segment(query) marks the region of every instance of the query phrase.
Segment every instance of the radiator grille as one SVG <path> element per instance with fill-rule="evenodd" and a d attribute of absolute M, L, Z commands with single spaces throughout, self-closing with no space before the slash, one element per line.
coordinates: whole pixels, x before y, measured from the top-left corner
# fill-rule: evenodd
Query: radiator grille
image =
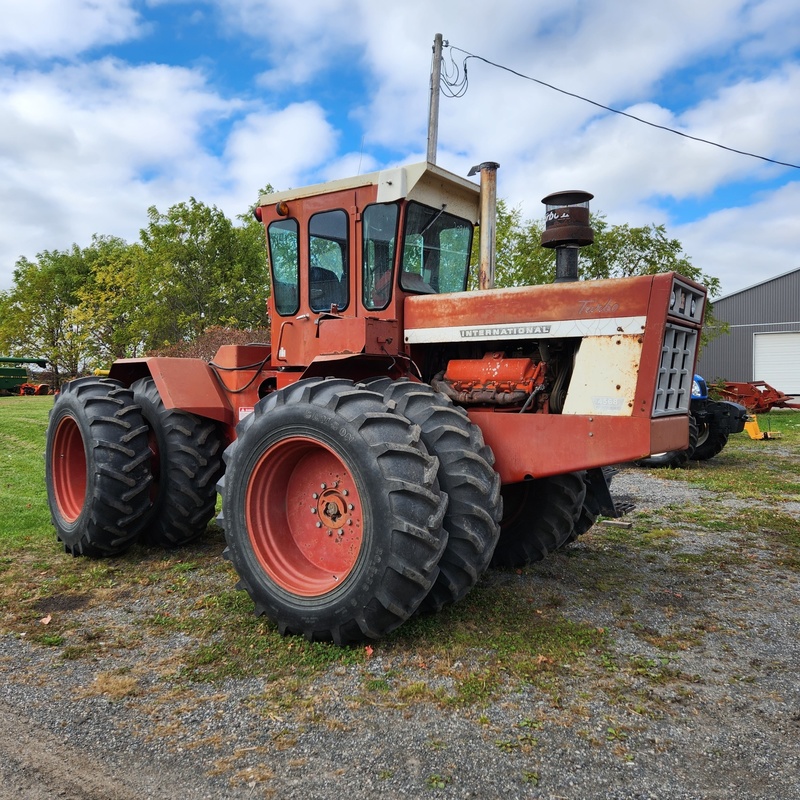
<path fill-rule="evenodd" d="M 698 331 L 670 324 L 666 325 L 653 410 L 653 416 L 687 413 L 690 405 L 693 375 L 693 368 L 698 339 Z"/>

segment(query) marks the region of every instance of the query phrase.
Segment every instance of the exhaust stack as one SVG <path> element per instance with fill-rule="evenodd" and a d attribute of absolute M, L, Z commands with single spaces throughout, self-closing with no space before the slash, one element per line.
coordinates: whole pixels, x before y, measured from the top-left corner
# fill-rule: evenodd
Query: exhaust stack
<path fill-rule="evenodd" d="M 573 190 L 552 193 L 541 200 L 546 206 L 545 230 L 541 238 L 541 246 L 556 249 L 556 273 L 555 282 L 578 281 L 578 248 L 591 244 L 594 240 L 594 232 L 589 223 L 589 201 L 593 198 L 593 194 L 580 190 Z"/>
<path fill-rule="evenodd" d="M 500 165 L 495 162 L 483 162 L 470 170 L 467 176 L 471 177 L 480 172 L 481 181 L 480 250 L 479 289 L 493 289 L 495 281 L 496 233 L 496 173 Z"/>

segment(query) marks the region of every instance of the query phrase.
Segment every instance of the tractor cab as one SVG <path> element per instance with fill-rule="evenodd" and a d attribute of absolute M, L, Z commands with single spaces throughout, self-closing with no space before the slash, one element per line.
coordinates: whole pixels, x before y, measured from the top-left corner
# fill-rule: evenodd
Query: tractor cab
<path fill-rule="evenodd" d="M 427 162 L 309 187 L 263 195 L 254 214 L 265 226 L 269 257 L 271 290 L 268 308 L 273 332 L 272 367 L 303 370 L 318 358 L 335 359 L 361 354 L 385 361 L 396 357 L 403 341 L 403 302 L 410 295 L 462 292 L 466 289 L 473 233 L 480 211 L 480 186 Z"/>

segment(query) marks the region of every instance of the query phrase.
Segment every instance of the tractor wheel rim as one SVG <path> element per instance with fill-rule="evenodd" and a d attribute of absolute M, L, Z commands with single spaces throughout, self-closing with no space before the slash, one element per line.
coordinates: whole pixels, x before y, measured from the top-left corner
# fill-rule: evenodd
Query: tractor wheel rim
<path fill-rule="evenodd" d="M 361 499 L 353 476 L 345 462 L 330 448 L 317 441 L 302 437 L 293 437 L 272 445 L 259 459 L 251 474 L 246 493 L 245 510 L 247 529 L 254 552 L 262 567 L 276 584 L 286 591 L 299 596 L 316 597 L 335 590 L 354 569 L 362 549 L 364 525 Z"/>
<path fill-rule="evenodd" d="M 77 423 L 72 417 L 66 416 L 59 421 L 54 437 L 51 461 L 51 467 L 54 489 L 54 495 L 59 514 L 68 523 L 74 523 L 79 517 L 84 506 L 88 484 L 86 455 L 82 436 Z"/>

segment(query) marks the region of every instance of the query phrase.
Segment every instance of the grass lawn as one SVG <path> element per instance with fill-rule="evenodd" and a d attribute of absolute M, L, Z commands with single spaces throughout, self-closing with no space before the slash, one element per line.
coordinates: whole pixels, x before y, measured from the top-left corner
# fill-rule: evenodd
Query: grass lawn
<path fill-rule="evenodd" d="M 59 647 L 62 659 L 92 657 L 110 642 L 133 649 L 149 638 L 182 635 L 188 643 L 170 661 L 171 676 L 191 681 L 262 675 L 274 681 L 296 681 L 332 666 L 364 666 L 364 692 L 390 694 L 397 703 L 424 696 L 447 705 L 483 703 L 508 681 L 549 686 L 560 669 L 576 669 L 589 659 L 598 664 L 613 658 L 610 633 L 563 611 L 566 588 L 552 578 L 561 570 L 582 591 L 615 592 L 621 605 L 635 603 L 637 578 L 633 548 L 645 560 L 682 525 L 704 526 L 711 531 L 727 524 L 759 536 L 765 529 L 774 533 L 790 568 L 800 568 L 800 541 L 796 516 L 759 507 L 736 518 L 696 507 L 668 510 L 659 520 L 633 513 L 634 530 L 630 535 L 599 526 L 583 539 L 591 549 L 596 538 L 602 545 L 588 551 L 568 549 L 525 571 L 494 573 L 478 585 L 464 601 L 434 617 L 414 618 L 392 636 L 370 647 L 341 648 L 279 636 L 273 623 L 253 616 L 249 598 L 235 589 L 236 575 L 222 557 L 223 534 L 213 522 L 199 542 L 173 552 L 137 546 L 122 557 L 102 560 L 69 557 L 56 540 L 50 521 L 45 488 L 43 455 L 48 413 L 53 397 L 4 397 L 0 405 L 0 635 L 22 636 L 42 646 Z M 692 483 L 725 496 L 789 503 L 800 501 L 800 412 L 779 412 L 760 419 L 761 428 L 782 431 L 782 439 L 756 442 L 737 434 L 717 459 L 682 470 L 653 471 L 660 477 Z M 117 628 L 108 623 L 75 623 L 87 609 L 109 610 L 144 594 L 153 601 L 144 616 Z M 392 669 L 377 676 L 365 668 L 374 651 L 395 665 L 422 664 L 444 680 L 437 686 L 404 679 Z M 597 574 L 588 575 L 588 565 L 597 565 Z M 40 621 L 47 614 L 53 618 L 46 627 Z M 572 566 L 584 557 L 582 568 Z"/>

